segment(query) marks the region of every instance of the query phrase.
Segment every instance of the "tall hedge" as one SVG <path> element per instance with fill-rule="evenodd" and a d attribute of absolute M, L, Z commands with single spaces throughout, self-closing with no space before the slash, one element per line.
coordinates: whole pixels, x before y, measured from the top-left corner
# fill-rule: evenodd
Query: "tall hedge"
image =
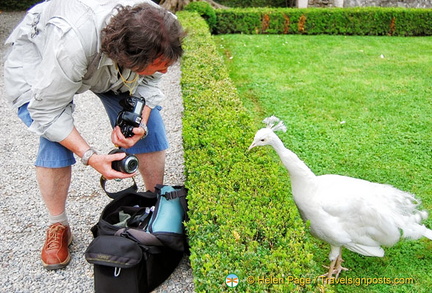
<path fill-rule="evenodd" d="M 296 3 L 296 0 L 219 0 L 215 1 L 217 2 L 228 7 L 246 8 L 249 7 L 294 7 Z"/>
<path fill-rule="evenodd" d="M 1 0 L 0 5 L 0 10 L 11 11 L 22 11 L 30 9 L 30 8 L 36 4 L 45 1 L 43 0 Z M 153 0 L 153 2 L 158 3 L 161 1 L 159 0 Z"/>
<path fill-rule="evenodd" d="M 0 4 L 0 10 L 13 11 L 18 11 L 27 10 L 36 4 L 40 2 L 42 2 L 45 0 L 2 0 Z"/>
<path fill-rule="evenodd" d="M 216 10 L 217 22 L 215 32 L 219 34 L 244 33 L 249 34 L 326 34 L 396 36 L 427 36 L 432 35 L 432 9 L 415 9 L 371 7 L 367 8 L 336 8 L 280 9 L 261 8 Z"/>
<path fill-rule="evenodd" d="M 248 113 L 242 104 L 209 31 L 207 24 L 196 12 L 179 12 L 178 16 L 183 25 L 189 32 L 184 44 L 186 54 L 182 59 L 181 67 L 182 71 L 181 84 L 184 102 L 183 133 L 185 156 L 186 186 L 189 190 L 188 196 L 190 221 L 186 224 L 191 248 L 190 259 L 193 271 L 196 292 L 222 292 L 229 289 L 225 284 L 226 275 L 233 273 L 239 276 L 240 282 L 237 288 L 241 292 L 261 292 L 271 290 L 285 292 L 295 290 L 297 285 L 292 283 L 279 285 L 263 283 L 248 284 L 247 277 L 273 276 L 283 278 L 289 276 L 310 276 L 310 268 L 312 261 L 310 242 L 305 241 L 306 233 L 290 194 L 290 186 L 286 172 L 280 174 L 280 161 L 271 149 L 263 148 L 248 152 L 247 148 L 251 143 L 255 133 L 262 125 L 259 121 L 265 118 L 256 113 Z"/>

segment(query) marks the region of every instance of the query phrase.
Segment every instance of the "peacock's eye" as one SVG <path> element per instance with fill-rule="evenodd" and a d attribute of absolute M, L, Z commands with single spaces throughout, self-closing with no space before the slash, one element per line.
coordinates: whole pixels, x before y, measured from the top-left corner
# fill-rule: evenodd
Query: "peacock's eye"
<path fill-rule="evenodd" d="M 266 141 L 264 140 L 266 139 L 261 139 L 262 142 Z"/>

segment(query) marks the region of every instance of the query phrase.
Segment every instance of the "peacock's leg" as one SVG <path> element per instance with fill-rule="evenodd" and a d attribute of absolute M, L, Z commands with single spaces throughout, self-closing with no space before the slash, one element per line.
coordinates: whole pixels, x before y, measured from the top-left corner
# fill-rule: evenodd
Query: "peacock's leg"
<path fill-rule="evenodd" d="M 334 269 L 333 274 L 335 274 L 335 275 L 336 280 L 341 272 L 341 271 L 345 271 L 349 270 L 341 265 L 343 261 L 342 256 L 342 251 L 337 258 L 336 261 L 336 267 Z"/>
<path fill-rule="evenodd" d="M 326 274 L 322 275 L 322 277 L 326 277 L 328 279 L 333 277 L 333 276 L 335 265 L 337 261 L 337 259 L 336 259 L 332 261 L 331 260 L 330 266 L 325 268 L 328 268 L 328 272 Z"/>

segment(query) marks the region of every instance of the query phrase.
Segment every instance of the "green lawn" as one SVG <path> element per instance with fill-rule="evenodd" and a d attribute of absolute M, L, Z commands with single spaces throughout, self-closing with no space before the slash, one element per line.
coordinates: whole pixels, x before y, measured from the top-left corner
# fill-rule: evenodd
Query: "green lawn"
<path fill-rule="evenodd" d="M 259 122 L 267 116 L 274 115 L 284 120 L 288 128 L 288 132 L 279 134 L 285 145 L 299 155 L 316 174 L 335 173 L 393 185 L 401 189 L 416 194 L 423 202 L 422 208 L 432 212 L 432 38 L 366 37 L 341 36 L 255 35 L 224 35 L 214 37 L 221 53 L 225 56 L 230 75 L 237 88 L 244 104 L 256 120 L 257 129 L 264 125 Z M 391 248 L 386 248 L 386 256 L 382 258 L 363 257 L 345 250 L 344 257 L 346 266 L 352 270 L 343 273 L 342 278 L 365 278 L 362 282 L 380 282 L 380 278 L 412 278 L 406 281 L 414 284 L 331 285 L 336 292 L 429 292 L 432 285 L 432 242 L 422 238 L 418 241 L 404 241 Z M 317 274 L 324 271 L 318 265 L 327 264 L 328 246 L 310 237 L 316 247 L 313 251 Z M 278 159 L 270 147 L 267 154 Z M 432 220 L 427 220 L 426 225 L 432 229 Z M 286 196 L 292 196 L 288 190 Z"/>

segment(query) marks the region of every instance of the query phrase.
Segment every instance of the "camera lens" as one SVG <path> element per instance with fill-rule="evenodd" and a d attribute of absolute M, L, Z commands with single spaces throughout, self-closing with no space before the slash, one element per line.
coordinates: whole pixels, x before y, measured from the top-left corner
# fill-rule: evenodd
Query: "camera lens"
<path fill-rule="evenodd" d="M 112 168 L 117 171 L 125 173 L 131 174 L 137 171 L 139 164 L 138 158 L 136 156 L 126 153 L 126 158 L 125 156 L 122 160 L 114 161 L 112 163 Z M 109 154 L 120 153 L 125 153 L 125 151 L 119 149 L 115 149 L 111 151 L 110 150 Z"/>
<path fill-rule="evenodd" d="M 136 156 L 132 155 L 128 155 L 121 161 L 122 163 L 122 169 L 125 170 L 121 172 L 132 174 L 130 173 L 132 173 L 136 172 L 138 168 L 138 160 Z"/>

